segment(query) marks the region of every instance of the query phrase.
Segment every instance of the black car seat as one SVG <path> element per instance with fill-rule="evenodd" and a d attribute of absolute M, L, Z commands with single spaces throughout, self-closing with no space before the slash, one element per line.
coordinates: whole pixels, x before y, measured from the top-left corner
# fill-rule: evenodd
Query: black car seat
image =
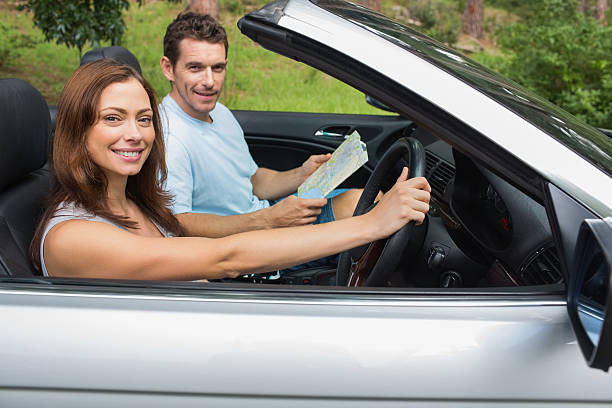
<path fill-rule="evenodd" d="M 81 65 L 103 58 L 110 58 L 129 66 L 135 69 L 142 74 L 141 67 L 137 58 L 127 49 L 121 46 L 109 46 L 107 47 L 96 48 L 85 53 L 81 59 L 80 64 Z"/>
<path fill-rule="evenodd" d="M 29 246 L 41 212 L 42 200 L 51 187 L 50 172 L 44 166 L 48 159 L 51 125 L 49 110 L 45 100 L 38 90 L 26 82 L 18 79 L 0 79 L 0 276 L 29 277 L 40 274 L 33 268 L 29 255 Z"/>

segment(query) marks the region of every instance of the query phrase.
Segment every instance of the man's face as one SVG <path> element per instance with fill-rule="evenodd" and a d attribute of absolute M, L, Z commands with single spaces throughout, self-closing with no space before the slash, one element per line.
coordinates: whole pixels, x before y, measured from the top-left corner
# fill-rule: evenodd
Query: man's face
<path fill-rule="evenodd" d="M 173 67 L 167 57 L 162 57 L 160 64 L 167 79 L 172 82 L 171 96 L 186 113 L 195 118 L 207 122 L 211 122 L 209 112 L 213 110 L 220 95 L 225 78 L 227 61 L 225 54 L 225 47 L 223 43 L 214 43 L 186 38 L 179 42 L 179 58 Z"/>

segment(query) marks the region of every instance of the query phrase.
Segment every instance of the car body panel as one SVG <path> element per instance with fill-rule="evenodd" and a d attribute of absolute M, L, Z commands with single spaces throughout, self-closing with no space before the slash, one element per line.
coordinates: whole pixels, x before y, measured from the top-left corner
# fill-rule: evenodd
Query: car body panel
<path fill-rule="evenodd" d="M 240 284 L 235 282 L 192 283 L 46 279 L 33 277 L 29 280 L 0 278 L 0 407 L 45 406 L 233 406 L 274 407 L 297 406 L 358 406 L 478 407 L 503 406 L 572 407 L 612 405 L 612 388 L 609 374 L 587 367 L 568 316 L 565 284 L 532 287 L 454 288 L 431 287 L 421 288 L 351 288 Z M 585 217 L 610 215 L 612 207 L 612 180 L 607 174 L 515 112 L 432 63 L 304 0 L 291 0 L 278 16 L 276 27 L 316 40 L 389 77 L 398 91 L 406 89 L 456 119 L 447 125 L 467 124 L 466 144 L 472 143 L 480 156 L 473 157 L 423 125 L 427 148 L 451 165 L 456 151 L 509 186 L 507 190 L 538 210 L 544 219 L 538 241 L 550 239 L 566 258 L 565 272 L 571 271 L 576 228 Z M 363 135 L 370 152 L 370 163 L 351 182 L 360 185 L 390 143 L 413 127 L 411 118 L 368 115 L 338 115 L 235 111 L 257 163 L 282 170 L 297 165 L 310 154 L 331 151 L 343 138 L 316 135 L 319 129 L 371 126 L 379 130 Z M 528 169 L 536 171 L 537 200 L 515 185 L 499 169 L 482 146 L 484 139 L 517 161 L 517 172 Z M 419 259 L 408 259 L 406 270 L 423 264 L 422 273 L 429 274 L 426 254 L 419 253 Z M 447 234 L 449 246 L 456 237 L 438 214 L 438 221 L 428 223 Z M 473 260 L 474 269 L 492 267 Z M 515 268 L 523 262 L 517 254 Z M 459 243 L 451 249 L 460 252 Z"/>
<path fill-rule="evenodd" d="M 153 393 L 168 396 L 259 396 L 263 398 L 301 398 L 373 400 L 426 400 L 434 396 L 443 401 L 576 401 L 577 395 L 589 401 L 612 401 L 608 375 L 585 366 L 573 334 L 561 296 L 510 297 L 499 295 L 452 298 L 422 295 L 371 296 L 345 293 L 258 294 L 241 291 L 216 293 L 212 289 L 190 294 L 158 295 L 32 290 L 3 290 L 0 294 L 0 315 L 4 316 L 0 336 L 3 340 L 0 401 L 11 391 L 53 391 L 65 393 Z M 550 376 L 561 371 L 565 376 Z"/>

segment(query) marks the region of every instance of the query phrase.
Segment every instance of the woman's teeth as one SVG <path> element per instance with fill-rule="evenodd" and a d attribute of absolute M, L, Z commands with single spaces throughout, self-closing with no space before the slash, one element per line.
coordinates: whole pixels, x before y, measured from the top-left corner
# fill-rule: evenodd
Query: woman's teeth
<path fill-rule="evenodd" d="M 115 150 L 114 152 L 120 155 L 127 157 L 136 157 L 141 152 L 137 151 L 129 151 L 131 152 L 125 151 L 119 151 Z"/>

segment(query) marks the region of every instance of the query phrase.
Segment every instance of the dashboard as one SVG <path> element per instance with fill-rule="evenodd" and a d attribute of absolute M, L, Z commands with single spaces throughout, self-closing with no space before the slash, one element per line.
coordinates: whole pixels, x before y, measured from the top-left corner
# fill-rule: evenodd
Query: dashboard
<path fill-rule="evenodd" d="M 418 272 L 414 273 L 416 286 L 431 286 L 437 282 L 442 286 L 515 286 L 563 283 L 558 256 L 544 206 L 515 187 L 503 178 L 441 141 L 436 141 L 426 146 L 427 166 L 427 177 L 432 187 L 432 197 L 429 226 L 423 247 Z"/>

